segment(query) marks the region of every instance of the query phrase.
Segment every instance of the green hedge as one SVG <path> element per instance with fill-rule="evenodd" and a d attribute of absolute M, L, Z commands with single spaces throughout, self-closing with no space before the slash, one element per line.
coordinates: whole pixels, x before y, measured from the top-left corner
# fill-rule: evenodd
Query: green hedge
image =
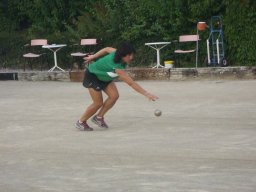
<path fill-rule="evenodd" d="M 255 65 L 256 61 L 255 47 L 256 43 L 256 2 L 252 0 L 176 0 L 172 1 L 168 0 L 146 0 L 142 1 L 126 0 L 78 0 L 74 1 L 58 0 L 21 0 L 19 1 L 11 0 L 0 1 L 0 21 L 2 25 L 0 27 L 0 67 L 14 68 L 18 68 L 23 61 L 21 58 L 22 52 L 21 46 L 28 42 L 33 38 L 47 38 L 50 43 L 65 43 L 69 45 L 79 42 L 79 38 L 96 38 L 100 40 L 100 44 L 99 48 L 106 46 L 115 46 L 122 41 L 129 40 L 133 43 L 137 51 L 134 64 L 136 66 L 145 66 L 152 65 L 152 62 L 156 62 L 156 55 L 154 50 L 143 45 L 147 42 L 160 41 L 172 41 L 178 38 L 179 34 L 195 34 L 197 21 L 203 21 L 210 22 L 211 16 L 220 15 L 223 20 L 223 24 L 225 48 L 225 54 L 230 65 L 244 65 L 250 66 Z M 68 46 L 60 52 L 58 56 L 59 62 L 63 67 L 68 67 L 72 61 L 69 54 L 72 50 L 72 46 Z M 200 66 L 205 66 L 204 61 L 206 57 L 206 44 L 205 42 L 209 35 L 209 30 L 200 33 L 202 41 L 200 43 Z M 162 59 L 173 59 L 173 55 L 174 45 L 173 44 L 161 50 Z M 187 56 L 187 66 L 193 66 L 194 60 L 190 60 Z"/>

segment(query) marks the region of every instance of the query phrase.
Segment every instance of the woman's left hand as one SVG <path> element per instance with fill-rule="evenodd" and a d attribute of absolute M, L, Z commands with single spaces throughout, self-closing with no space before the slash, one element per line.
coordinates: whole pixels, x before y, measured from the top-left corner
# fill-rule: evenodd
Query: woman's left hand
<path fill-rule="evenodd" d="M 89 55 L 83 58 L 85 61 L 85 63 L 89 63 L 94 60 L 94 55 Z"/>

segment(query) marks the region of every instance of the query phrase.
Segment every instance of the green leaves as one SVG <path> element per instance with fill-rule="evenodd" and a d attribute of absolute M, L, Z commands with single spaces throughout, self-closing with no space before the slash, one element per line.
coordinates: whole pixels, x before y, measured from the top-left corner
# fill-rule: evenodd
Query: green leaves
<path fill-rule="evenodd" d="M 228 58 L 232 64 L 237 65 L 255 65 L 256 61 L 255 47 L 256 43 L 256 9 L 255 2 L 253 5 L 253 1 L 247 0 L 236 1 L 226 0 L 226 14 L 224 18 L 225 34 L 227 45 L 226 47 L 228 55 Z"/>
<path fill-rule="evenodd" d="M 115 46 L 124 40 L 131 40 L 134 44 L 137 50 L 136 58 L 141 58 L 146 65 L 152 61 L 152 56 L 146 56 L 148 49 L 145 48 L 144 43 L 152 41 L 171 41 L 178 38 L 181 34 L 196 34 L 196 25 L 198 21 L 205 21 L 209 24 L 211 16 L 221 15 L 223 19 L 224 38 L 225 46 L 225 54 L 232 65 L 255 65 L 256 59 L 255 49 L 256 41 L 256 0 L 124 0 L 78 0 L 74 1 L 60 0 L 5 0 L 0 2 L 0 31 L 5 31 L 5 34 L 14 33 L 25 42 L 33 38 L 47 38 L 51 41 L 58 42 L 65 40 L 65 43 L 77 41 L 81 38 L 97 38 L 102 40 L 101 46 Z M 209 33 L 209 29 L 200 34 L 201 39 L 200 46 L 201 55 L 206 57 L 206 48 L 205 41 Z M 162 56 L 172 57 L 173 47 L 169 46 L 160 51 Z M 4 39 L 0 32 L 0 41 Z M 141 65 L 141 61 L 135 61 Z"/>

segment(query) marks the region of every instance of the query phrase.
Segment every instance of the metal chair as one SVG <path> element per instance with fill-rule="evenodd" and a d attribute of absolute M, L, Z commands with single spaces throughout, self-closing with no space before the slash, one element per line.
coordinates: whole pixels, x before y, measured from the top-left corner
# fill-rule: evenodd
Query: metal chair
<path fill-rule="evenodd" d="M 33 68 L 33 63 L 32 63 L 35 59 L 43 57 L 46 53 L 41 52 L 41 49 L 43 45 L 47 45 L 48 44 L 48 40 L 46 39 L 32 39 L 30 43 L 30 44 L 23 45 L 25 46 L 23 47 L 29 48 L 31 52 L 30 52 L 23 54 L 23 57 L 27 59 L 28 59 L 28 64 L 30 65 L 31 71 Z M 23 67 L 25 72 L 26 68 L 26 62 L 24 62 L 24 66 Z M 41 69 L 42 71 L 43 58 L 41 61 Z M 39 47 L 40 45 L 40 50 L 36 49 L 35 48 L 35 47 Z"/>
<path fill-rule="evenodd" d="M 82 58 L 88 55 L 93 54 L 94 54 L 96 47 L 97 43 L 97 39 L 81 39 L 80 42 L 79 46 L 79 50 L 75 52 L 73 52 L 69 55 L 71 55 L 73 59 L 76 58 Z M 74 62 L 72 61 L 71 65 L 70 70 L 72 70 L 74 66 Z M 82 68 L 81 64 L 79 64 L 78 68 Z M 78 44 L 74 44 L 74 46 L 78 47 Z"/>
<path fill-rule="evenodd" d="M 181 65 L 177 63 L 177 54 L 188 54 L 193 53 L 197 51 L 197 45 L 199 44 L 197 44 L 199 40 L 199 35 L 182 35 L 180 36 L 179 37 L 179 41 L 173 41 L 177 43 L 179 43 L 179 47 L 185 45 L 182 43 L 190 43 L 189 48 L 194 48 L 192 49 L 175 49 L 174 54 L 175 66 L 179 65 L 179 66 Z M 195 44 L 192 43 L 192 44 L 191 46 L 191 42 L 195 42 L 197 43 Z M 187 46 L 186 48 L 188 48 Z"/>

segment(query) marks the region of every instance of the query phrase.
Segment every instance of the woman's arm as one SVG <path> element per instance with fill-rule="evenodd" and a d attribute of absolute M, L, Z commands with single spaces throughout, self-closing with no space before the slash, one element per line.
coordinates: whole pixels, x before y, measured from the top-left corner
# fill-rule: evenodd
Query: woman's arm
<path fill-rule="evenodd" d="M 118 69 L 116 69 L 115 72 L 119 75 L 119 79 L 125 82 L 126 83 L 136 91 L 141 94 L 145 96 L 149 99 L 153 101 L 154 101 L 159 98 L 158 97 L 150 93 L 145 90 L 137 83 L 122 70 Z"/>
<path fill-rule="evenodd" d="M 116 51 L 116 49 L 111 47 L 108 47 L 104 48 L 100 50 L 96 53 L 92 55 L 87 56 L 82 59 L 84 59 L 86 63 L 88 63 L 98 58 L 110 53 L 114 51 Z"/>

